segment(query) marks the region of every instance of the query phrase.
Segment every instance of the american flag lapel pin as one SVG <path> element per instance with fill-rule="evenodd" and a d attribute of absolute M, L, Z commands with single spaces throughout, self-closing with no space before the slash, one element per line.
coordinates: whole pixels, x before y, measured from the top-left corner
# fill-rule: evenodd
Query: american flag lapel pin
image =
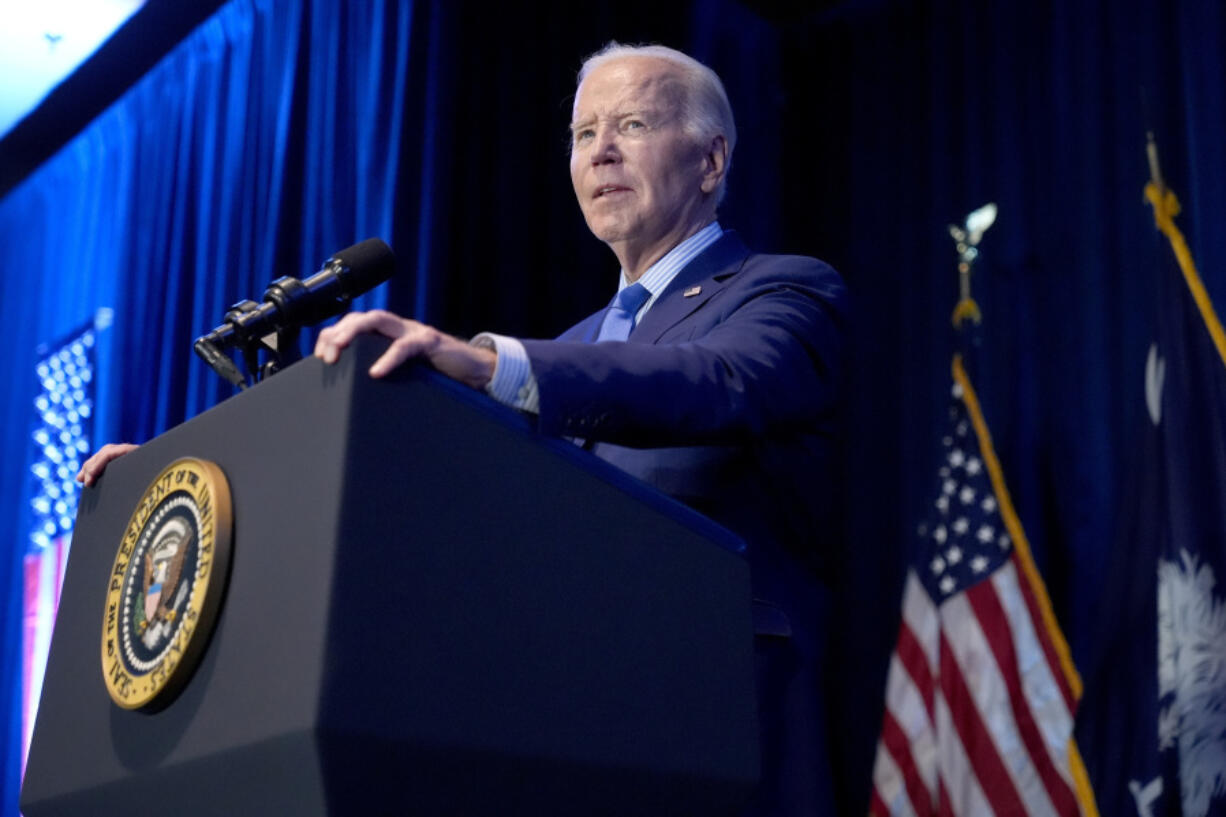
<path fill-rule="evenodd" d="M 702 288 L 699 284 L 686 289 L 683 293 L 683 297 L 692 297 L 700 294 Z"/>

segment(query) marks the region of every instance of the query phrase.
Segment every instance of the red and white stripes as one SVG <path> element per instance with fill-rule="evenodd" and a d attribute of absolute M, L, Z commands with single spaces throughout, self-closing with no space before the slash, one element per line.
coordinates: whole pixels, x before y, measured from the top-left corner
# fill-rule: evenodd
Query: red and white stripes
<path fill-rule="evenodd" d="M 907 576 L 899 638 L 887 680 L 885 716 L 874 770 L 871 815 L 1082 815 L 1072 777 L 1069 753 L 1075 700 L 1045 630 L 1034 594 L 1018 569 L 1015 553 L 992 575 L 936 604 L 913 572 Z"/>

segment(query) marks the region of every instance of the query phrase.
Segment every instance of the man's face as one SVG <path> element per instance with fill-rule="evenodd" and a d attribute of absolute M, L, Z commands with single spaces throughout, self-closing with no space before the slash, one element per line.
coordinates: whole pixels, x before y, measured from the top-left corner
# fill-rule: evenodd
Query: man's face
<path fill-rule="evenodd" d="M 637 274 L 710 219 L 708 164 L 703 150 L 684 129 L 682 110 L 685 92 L 677 71 L 669 62 L 655 58 L 631 57 L 608 61 L 593 70 L 583 81 L 576 95 L 572 123 L 571 179 L 581 208 L 591 232 L 613 248 L 625 268 Z"/>

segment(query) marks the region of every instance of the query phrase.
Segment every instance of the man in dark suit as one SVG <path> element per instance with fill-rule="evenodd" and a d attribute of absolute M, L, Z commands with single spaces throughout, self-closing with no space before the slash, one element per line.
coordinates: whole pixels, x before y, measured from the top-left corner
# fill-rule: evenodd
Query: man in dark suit
<path fill-rule="evenodd" d="M 682 54 L 657 47 L 634 49 L 613 45 L 588 60 L 581 73 L 572 119 L 571 177 L 589 228 L 616 253 L 622 268 L 618 300 L 552 341 L 518 340 L 484 333 L 470 344 L 387 313 L 352 314 L 322 333 L 315 353 L 330 363 L 358 332 L 375 331 L 394 337 L 391 349 L 370 371 L 379 376 L 408 358 L 422 357 L 441 370 L 537 416 L 541 431 L 580 438 L 594 453 L 728 526 L 747 540 L 754 587 L 764 779 L 753 813 L 772 816 L 830 813 L 830 788 L 821 684 L 825 591 L 818 576 L 824 545 L 836 538 L 828 528 L 830 458 L 839 380 L 844 289 L 833 269 L 811 258 L 752 255 L 735 235 L 723 232 L 715 219 L 736 137 L 732 116 L 722 85 L 712 71 Z M 645 291 L 623 311 L 620 299 L 636 285 Z"/>
<path fill-rule="evenodd" d="M 845 293 L 835 271 L 809 257 L 755 255 L 715 220 L 737 135 L 726 93 L 714 72 L 682 53 L 656 46 L 630 48 L 613 44 L 584 63 L 572 118 L 571 176 L 589 229 L 612 249 L 622 266 L 619 293 L 613 304 L 551 341 L 523 340 L 485 333 L 468 342 L 385 311 L 350 314 L 321 333 L 314 354 L 330 364 L 357 334 L 375 332 L 392 338 L 390 348 L 369 370 L 375 378 L 414 358 L 537 417 L 542 432 L 574 437 L 597 455 L 728 526 L 748 542 L 754 597 L 764 781 L 749 813 L 766 817 L 833 813 L 821 678 L 826 593 L 820 577 L 826 546 L 835 539 L 829 520 L 831 460 L 839 382 Z M 106 462 L 105 448 L 82 470 L 88 483 Z"/>

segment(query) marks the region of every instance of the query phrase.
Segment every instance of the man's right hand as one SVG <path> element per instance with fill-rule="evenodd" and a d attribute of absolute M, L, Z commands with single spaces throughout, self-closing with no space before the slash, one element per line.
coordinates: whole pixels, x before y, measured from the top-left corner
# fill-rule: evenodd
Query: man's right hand
<path fill-rule="evenodd" d="M 75 479 L 87 487 L 93 486 L 101 476 L 110 462 L 115 459 L 139 447 L 129 443 L 121 443 L 119 444 L 106 444 L 85 461 Z"/>

